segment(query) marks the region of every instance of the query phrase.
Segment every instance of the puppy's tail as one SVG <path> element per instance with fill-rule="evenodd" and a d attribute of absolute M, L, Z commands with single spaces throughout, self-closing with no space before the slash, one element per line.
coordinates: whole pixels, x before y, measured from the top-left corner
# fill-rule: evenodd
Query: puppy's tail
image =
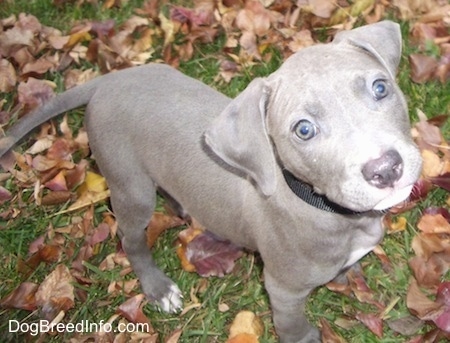
<path fill-rule="evenodd" d="M 102 77 L 99 77 L 79 86 L 73 88 L 55 97 L 25 116 L 18 120 L 7 132 L 5 137 L 0 138 L 0 158 L 13 147 L 18 141 L 35 128 L 56 116 L 67 111 L 87 104 L 95 92 L 97 85 Z"/>

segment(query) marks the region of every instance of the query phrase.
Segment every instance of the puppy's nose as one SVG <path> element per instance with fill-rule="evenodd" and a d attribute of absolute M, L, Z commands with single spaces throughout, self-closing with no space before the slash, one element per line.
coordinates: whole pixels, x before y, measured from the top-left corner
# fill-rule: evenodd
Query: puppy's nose
<path fill-rule="evenodd" d="M 380 157 L 376 159 L 371 160 L 364 165 L 362 171 L 365 180 L 375 187 L 379 188 L 383 188 L 392 187 L 397 180 L 399 180 L 402 175 L 403 171 L 403 161 L 399 153 L 395 150 L 389 150 Z"/>

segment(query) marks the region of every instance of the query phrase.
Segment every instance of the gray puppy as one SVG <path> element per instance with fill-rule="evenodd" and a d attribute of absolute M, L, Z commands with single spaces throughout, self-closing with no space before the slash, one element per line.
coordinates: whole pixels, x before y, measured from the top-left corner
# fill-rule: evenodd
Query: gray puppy
<path fill-rule="evenodd" d="M 144 231 L 154 211 L 157 187 L 161 188 L 187 212 L 210 231 L 241 246 L 259 251 L 264 262 L 264 281 L 270 298 L 275 326 L 281 342 L 320 342 L 319 332 L 308 323 L 304 314 L 305 299 L 314 288 L 333 279 L 367 253 L 379 242 L 383 234 L 381 223 L 383 211 L 406 199 L 421 171 L 421 157 L 410 136 L 410 126 L 405 100 L 394 79 L 401 54 L 401 34 L 397 24 L 386 21 L 337 34 L 332 43 L 313 46 L 294 54 L 275 72 L 266 78 L 256 78 L 238 97 L 233 100 L 167 66 L 151 64 L 108 74 L 63 93 L 17 122 L 0 141 L 0 157 L 22 137 L 37 126 L 59 114 L 86 104 L 86 125 L 92 151 L 111 191 L 111 201 L 120 229 L 123 246 L 147 296 L 167 312 L 175 312 L 182 307 L 181 291 L 156 265 L 147 246 Z"/>

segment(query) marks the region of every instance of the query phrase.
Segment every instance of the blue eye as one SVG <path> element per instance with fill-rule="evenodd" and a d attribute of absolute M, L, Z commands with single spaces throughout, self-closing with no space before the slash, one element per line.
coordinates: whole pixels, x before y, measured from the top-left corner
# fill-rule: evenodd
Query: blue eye
<path fill-rule="evenodd" d="M 301 120 L 295 125 L 294 130 L 294 132 L 300 139 L 305 141 L 310 139 L 314 137 L 318 134 L 319 130 L 316 125 L 307 120 Z"/>
<path fill-rule="evenodd" d="M 380 100 L 388 95 L 388 87 L 386 81 L 381 79 L 377 79 L 379 80 L 375 80 L 372 85 L 372 91 L 374 96 L 376 100 Z"/>

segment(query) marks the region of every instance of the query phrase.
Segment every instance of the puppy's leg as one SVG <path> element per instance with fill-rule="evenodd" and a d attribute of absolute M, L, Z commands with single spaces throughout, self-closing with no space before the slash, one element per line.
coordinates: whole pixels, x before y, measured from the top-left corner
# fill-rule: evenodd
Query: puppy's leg
<path fill-rule="evenodd" d="M 155 207 L 156 199 L 156 191 L 151 180 L 146 184 L 139 182 L 138 186 L 133 188 L 133 182 L 129 177 L 126 183 L 118 183 L 124 185 L 124 187 L 116 187 L 117 183 L 110 184 L 112 206 L 118 222 L 121 237 L 122 245 L 130 261 L 132 268 L 139 278 L 143 292 L 147 296 L 149 300 L 154 301 L 164 312 L 176 312 L 182 308 L 181 292 L 175 283 L 170 280 L 156 265 L 152 257 L 151 252 L 147 244 L 145 231 Z M 144 181 L 147 179 L 134 176 L 134 180 Z"/>
<path fill-rule="evenodd" d="M 304 311 L 306 299 L 311 290 L 306 290 L 299 292 L 295 290 L 287 289 L 280 280 L 274 278 L 265 270 L 264 272 L 265 286 L 269 294 L 275 327 L 281 343 L 317 343 L 321 342 L 319 331 L 307 322 Z"/>

